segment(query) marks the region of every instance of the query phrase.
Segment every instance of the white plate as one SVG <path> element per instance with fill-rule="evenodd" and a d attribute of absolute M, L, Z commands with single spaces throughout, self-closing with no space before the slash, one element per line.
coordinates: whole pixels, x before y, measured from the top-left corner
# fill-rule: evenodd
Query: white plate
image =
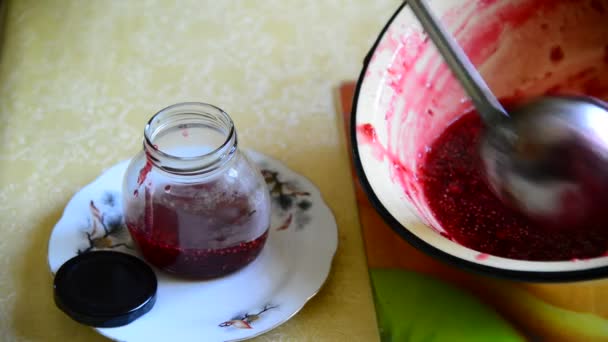
<path fill-rule="evenodd" d="M 337 248 L 337 228 L 333 214 L 324 202 L 318 189 L 307 179 L 291 170 L 280 162 L 258 152 L 248 151 L 248 156 L 257 164 L 264 174 L 273 198 L 272 223 L 267 243 L 259 257 L 244 269 L 223 278 L 207 281 L 188 281 L 175 278 L 155 269 L 159 281 L 156 304 L 150 312 L 128 325 L 115 328 L 97 328 L 98 332 L 111 339 L 123 341 L 233 341 L 251 338 L 269 331 L 290 319 L 317 293 L 329 274 L 333 257 Z M 99 249 L 112 249 L 140 256 L 132 247 L 129 234 L 122 222 L 121 185 L 128 161 L 124 161 L 112 167 L 77 193 L 66 206 L 62 217 L 53 229 L 49 242 L 48 259 L 51 272 L 55 273 L 62 264 L 80 252 Z M 111 232 L 107 237 L 104 228 Z"/>

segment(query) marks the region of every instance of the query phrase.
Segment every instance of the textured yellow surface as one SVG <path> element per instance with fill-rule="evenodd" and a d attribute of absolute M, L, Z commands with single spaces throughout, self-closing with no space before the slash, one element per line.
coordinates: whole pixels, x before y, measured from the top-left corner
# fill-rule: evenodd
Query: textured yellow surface
<path fill-rule="evenodd" d="M 343 135 L 331 91 L 343 80 L 357 77 L 364 54 L 399 2 L 392 1 L 222 1 L 86 1 L 16 0 L 9 3 L 0 67 L 0 204 L 0 341 L 104 341 L 92 329 L 76 324 L 55 308 L 52 299 L 51 277 L 46 266 L 47 241 L 52 228 L 72 194 L 116 162 L 133 156 L 140 147 L 144 123 L 157 110 L 180 101 L 206 101 L 222 107 L 235 119 L 242 145 L 264 151 L 315 181 L 338 219 L 340 244 L 332 273 L 321 293 L 292 320 L 258 340 L 373 341 L 378 337 Z"/>

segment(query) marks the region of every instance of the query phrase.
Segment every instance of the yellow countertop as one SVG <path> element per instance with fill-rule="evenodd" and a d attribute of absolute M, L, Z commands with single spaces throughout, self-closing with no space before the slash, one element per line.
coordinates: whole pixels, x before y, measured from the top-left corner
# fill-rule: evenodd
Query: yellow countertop
<path fill-rule="evenodd" d="M 0 341 L 104 341 L 91 329 L 73 322 L 53 305 L 51 279 L 46 262 L 49 233 L 72 195 L 108 167 L 135 154 L 140 148 L 144 124 L 153 113 L 170 104 L 185 101 L 211 102 L 227 111 L 235 120 L 242 146 L 257 149 L 277 158 L 316 183 L 338 220 L 340 244 L 330 277 L 320 294 L 290 321 L 257 340 L 372 341 L 379 339 L 377 329 L 340 116 L 336 114 L 333 91 L 340 81 L 357 78 L 365 53 L 400 2 L 396 0 L 370 1 L 252 1 L 145 1 L 13 0 L 8 7 L 1 52 L 0 77 L 0 116 L 1 126 L 0 163 Z"/>

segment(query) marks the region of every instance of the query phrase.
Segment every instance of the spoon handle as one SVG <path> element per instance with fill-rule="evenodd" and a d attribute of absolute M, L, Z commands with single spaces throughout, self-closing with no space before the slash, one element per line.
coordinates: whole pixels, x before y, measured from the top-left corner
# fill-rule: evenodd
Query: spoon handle
<path fill-rule="evenodd" d="M 448 33 L 431 12 L 425 0 L 410 0 L 408 2 L 413 12 L 420 22 L 427 34 L 434 43 L 440 53 L 467 93 L 471 98 L 474 105 L 483 120 L 487 125 L 491 125 L 498 120 L 504 119 L 508 114 L 493 94 L 481 76 L 453 37 Z"/>

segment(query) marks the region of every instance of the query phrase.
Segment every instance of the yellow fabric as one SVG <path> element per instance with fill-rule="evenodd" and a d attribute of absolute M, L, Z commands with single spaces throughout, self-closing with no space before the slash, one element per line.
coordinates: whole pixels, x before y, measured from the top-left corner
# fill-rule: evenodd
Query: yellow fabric
<path fill-rule="evenodd" d="M 135 154 L 141 147 L 142 128 L 149 117 L 164 106 L 183 101 L 204 101 L 220 106 L 234 118 L 242 146 L 257 149 L 279 159 L 317 183 L 337 218 L 340 232 L 339 248 L 332 273 L 321 293 L 292 320 L 257 340 L 340 341 L 374 341 L 378 336 L 340 117 L 336 114 L 332 92 L 341 80 L 357 78 L 363 57 L 386 21 L 399 4 L 399 0 L 367 1 L 252 1 L 186 1 L 16 0 L 9 3 L 1 52 L 0 81 L 0 291 L 0 341 L 104 341 L 91 329 L 71 321 L 55 307 L 52 298 L 52 279 L 46 263 L 48 236 L 71 196 L 106 168 Z"/>

